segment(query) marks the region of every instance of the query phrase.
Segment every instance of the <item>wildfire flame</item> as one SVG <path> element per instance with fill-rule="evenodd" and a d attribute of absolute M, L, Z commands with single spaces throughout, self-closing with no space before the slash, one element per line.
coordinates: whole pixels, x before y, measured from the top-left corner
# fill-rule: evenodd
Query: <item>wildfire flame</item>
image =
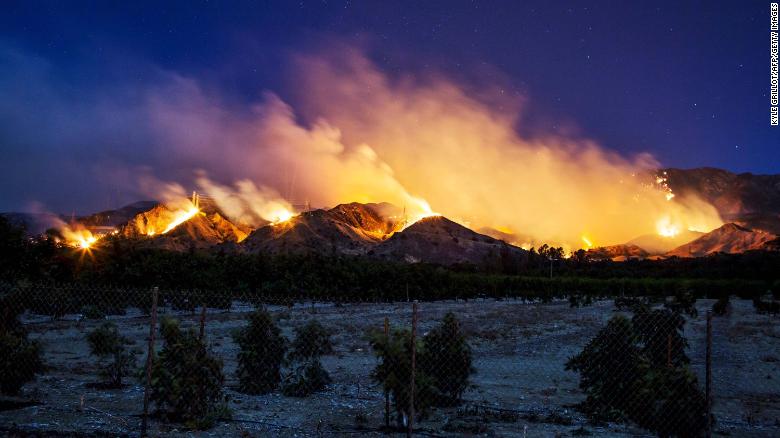
<path fill-rule="evenodd" d="M 593 244 L 591 240 L 587 237 L 584 235 L 581 237 L 587 248 L 589 249 L 593 247 Z"/>
<path fill-rule="evenodd" d="M 199 209 L 193 205 L 189 209 L 182 211 L 177 211 L 172 222 L 168 224 L 168 225 L 161 234 L 165 234 L 167 233 L 179 225 L 189 220 L 197 214 L 199 213 Z M 155 234 L 153 231 L 151 235 Z"/>
<path fill-rule="evenodd" d="M 428 202 L 424 199 L 416 196 L 408 195 L 408 197 L 411 203 L 411 206 L 405 226 L 402 228 L 404 229 L 417 222 L 425 218 L 437 216 L 441 216 L 440 214 L 433 211 Z"/>
<path fill-rule="evenodd" d="M 656 225 L 658 234 L 664 237 L 669 237 L 669 238 L 677 236 L 682 231 L 679 225 L 673 222 L 669 216 L 665 216 L 657 221 Z"/>
<path fill-rule="evenodd" d="M 666 201 L 671 201 L 675 196 L 668 184 L 668 177 L 665 175 L 667 174 L 664 170 L 663 175 L 656 176 L 656 185 L 664 194 Z"/>
<path fill-rule="evenodd" d="M 557 133 L 521 134 L 527 111 L 523 103 L 489 92 L 476 92 L 444 77 L 419 81 L 412 77 L 398 81 L 378 68 L 358 50 L 336 50 L 344 57 L 307 54 L 296 57 L 296 82 L 302 89 L 304 114 L 277 95 L 270 92 L 247 117 L 212 117 L 213 112 L 229 114 L 235 109 L 201 91 L 197 82 L 177 99 L 159 99 L 152 116 L 160 120 L 189 122 L 165 124 L 174 150 L 197 154 L 197 162 L 209 163 L 209 168 L 195 172 L 197 189 L 206 192 L 227 218 L 250 227 L 288 223 L 303 199 L 322 206 L 353 202 L 389 203 L 405 210 L 392 213 L 393 233 L 420 220 L 439 213 L 473 229 L 507 227 L 523 234 L 519 241 L 537 247 L 543 243 L 572 248 L 585 247 L 586 241 L 600 245 L 620 244 L 652 232 L 672 237 L 693 229 L 710 230 L 722 224 L 715 207 L 689 194 L 672 193 L 668 183 L 670 176 L 653 170 L 660 165 L 646 153 L 625 158 L 590 141 Z M 207 126 L 211 136 L 253 141 L 236 141 L 233 151 L 192 142 L 189 124 Z M 154 226 L 155 233 L 166 232 L 196 213 L 192 210 L 169 228 L 170 215 Z M 178 184 L 175 190 L 168 190 L 175 200 L 188 195 Z M 147 190 L 163 201 L 170 199 L 153 189 L 154 183 Z M 138 230 L 149 230 L 145 222 Z M 666 223 L 656 224 L 667 215 Z"/>
<path fill-rule="evenodd" d="M 84 250 L 89 250 L 99 240 L 100 236 L 95 235 L 89 230 L 78 225 L 64 225 L 60 227 L 60 231 L 67 245 Z"/>
<path fill-rule="evenodd" d="M 296 214 L 282 206 L 278 208 L 271 213 L 272 221 L 272 225 L 280 224 L 286 222 L 295 216 Z"/>

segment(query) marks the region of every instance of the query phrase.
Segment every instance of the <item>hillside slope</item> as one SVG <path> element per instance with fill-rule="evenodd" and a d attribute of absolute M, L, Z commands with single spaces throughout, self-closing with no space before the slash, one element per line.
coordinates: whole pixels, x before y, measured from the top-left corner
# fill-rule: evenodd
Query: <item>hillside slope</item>
<path fill-rule="evenodd" d="M 480 264 L 494 262 L 499 263 L 502 259 L 511 258 L 523 258 L 527 257 L 527 252 L 492 237 L 477 233 L 442 216 L 432 216 L 418 221 L 402 231 L 396 233 L 391 237 L 376 247 L 372 254 L 376 257 L 398 261 L 438 263 L 448 265 L 458 263 L 471 263 Z"/>
<path fill-rule="evenodd" d="M 691 257 L 700 257 L 715 253 L 739 253 L 751 250 L 760 250 L 767 249 L 767 244 L 772 240 L 776 239 L 776 235 L 760 230 L 753 230 L 734 223 L 728 223 L 713 231 L 704 235 L 693 241 L 683 245 L 667 253 L 666 256 Z"/>
<path fill-rule="evenodd" d="M 329 210 L 320 209 L 302 213 L 282 223 L 272 224 L 259 228 L 250 234 L 241 246 L 246 252 L 260 252 L 274 254 L 303 253 L 335 253 L 356 255 L 365 253 L 373 246 L 385 239 L 401 225 L 396 218 L 386 214 L 389 204 L 369 204 L 352 203 L 341 204 Z"/>
<path fill-rule="evenodd" d="M 211 212 L 201 211 L 182 223 L 166 232 L 167 227 L 177 218 L 177 212 L 162 204 L 157 204 L 152 208 L 137 214 L 121 227 L 119 232 L 124 237 L 141 240 L 143 246 L 179 251 L 184 251 L 192 248 L 203 249 L 227 242 L 239 242 L 245 239 L 248 231 L 234 224 L 220 213 L 216 211 Z"/>
<path fill-rule="evenodd" d="M 762 230 L 780 235 L 780 174 L 768 175 L 758 175 L 750 173 L 737 174 L 723 169 L 711 168 L 679 169 L 664 169 L 668 178 L 667 183 L 676 195 L 683 198 L 693 194 L 713 205 L 725 221 L 734 222 L 747 228 Z"/>

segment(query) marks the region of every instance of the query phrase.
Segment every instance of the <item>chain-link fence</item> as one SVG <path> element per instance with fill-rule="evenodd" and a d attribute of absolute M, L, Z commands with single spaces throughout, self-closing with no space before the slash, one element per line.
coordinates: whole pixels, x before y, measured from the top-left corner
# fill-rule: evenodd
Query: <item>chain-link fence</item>
<path fill-rule="evenodd" d="M 201 430 L 198 435 L 229 436 L 289 436 L 374 434 L 534 436 L 597 435 L 618 436 L 705 436 L 708 432 L 738 436 L 777 436 L 780 432 L 780 337 L 776 316 L 748 300 L 679 302 L 656 302 L 639 298 L 602 300 L 576 305 L 580 300 L 530 302 L 518 299 L 480 299 L 425 302 L 366 302 L 314 301 L 294 297 L 195 291 L 164 291 L 103 288 L 2 285 L 0 430 L 10 434 L 138 436 L 145 432 L 152 437 Z M 716 315 L 707 318 L 715 303 Z"/>

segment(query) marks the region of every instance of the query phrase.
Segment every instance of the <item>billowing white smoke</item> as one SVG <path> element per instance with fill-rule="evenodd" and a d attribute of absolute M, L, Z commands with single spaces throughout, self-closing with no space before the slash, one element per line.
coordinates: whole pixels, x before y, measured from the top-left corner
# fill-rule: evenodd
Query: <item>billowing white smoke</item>
<path fill-rule="evenodd" d="M 228 213 L 246 222 L 274 221 L 277 212 L 305 199 L 316 206 L 330 206 L 343 202 L 388 202 L 407 207 L 411 214 L 430 212 L 424 201 L 439 213 L 476 228 L 485 226 L 513 232 L 532 241 L 565 244 L 572 249 L 583 246 L 583 236 L 597 245 L 622 243 L 639 235 L 658 232 L 658 222 L 666 219 L 679 229 L 712 229 L 722 222 L 712 206 L 697 200 L 667 200 L 666 193 L 654 185 L 647 172 L 658 165 L 648 154 L 629 159 L 603 149 L 592 141 L 553 135 L 525 137 L 518 134 L 521 118 L 518 104 L 485 92 L 475 98 L 447 79 L 390 79 L 358 53 L 350 52 L 337 58 L 302 56 L 297 59 L 296 84 L 300 92 L 299 113 L 273 93 L 266 94 L 264 100 L 247 111 L 229 105 L 203 91 L 195 82 L 180 78 L 149 96 L 149 110 L 156 131 L 168 147 L 163 152 L 193 169 L 202 168 L 209 173 L 196 176 L 196 183 Z"/>

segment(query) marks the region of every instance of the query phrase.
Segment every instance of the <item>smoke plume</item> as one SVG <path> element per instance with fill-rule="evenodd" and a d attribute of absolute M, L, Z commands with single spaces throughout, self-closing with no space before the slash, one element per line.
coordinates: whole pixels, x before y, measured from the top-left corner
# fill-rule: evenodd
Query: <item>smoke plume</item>
<path fill-rule="evenodd" d="M 661 223 L 668 228 L 708 230 L 722 224 L 714 208 L 702 201 L 669 199 L 651 171 L 659 166 L 648 154 L 627 159 L 602 148 L 591 140 L 553 136 L 520 137 L 520 106 L 486 92 L 474 97 L 447 78 L 388 78 L 359 53 L 352 52 L 338 57 L 298 56 L 295 77 L 299 88 L 300 112 L 271 93 L 248 113 L 238 114 L 207 98 L 195 87 L 177 99 L 156 102 L 152 107 L 159 130 L 172 139 L 178 154 L 194 154 L 218 169 L 217 174 L 234 176 L 235 186 L 217 185 L 201 175 L 199 184 L 227 210 L 242 216 L 269 217 L 260 213 L 270 203 L 307 200 L 317 206 L 330 206 L 343 202 L 391 202 L 421 214 L 426 208 L 420 202 L 426 201 L 435 211 L 474 228 L 491 227 L 517 234 L 519 243 L 552 242 L 575 248 L 583 247 L 583 237 L 597 245 L 621 243 L 640 235 L 658 232 Z M 196 126 L 196 136 L 188 127 Z"/>
<path fill-rule="evenodd" d="M 625 242 L 640 235 L 689 229 L 710 230 L 722 224 L 714 208 L 701 200 L 670 197 L 665 186 L 656 183 L 654 171 L 659 165 L 649 154 L 626 158 L 603 148 L 590 139 L 550 134 L 525 134 L 523 114 L 533 112 L 533 103 L 511 101 L 490 85 L 465 87 L 443 76 L 389 76 L 378 69 L 360 51 L 342 47 L 326 55 L 306 54 L 296 55 L 290 77 L 295 93 L 285 99 L 270 91 L 254 104 L 236 103 L 200 81 L 174 73 L 156 71 L 154 84 L 115 91 L 103 90 L 99 98 L 85 98 L 79 106 L 78 120 L 69 120 L 67 108 L 57 115 L 64 138 L 80 138 L 78 133 L 93 132 L 96 149 L 81 156 L 100 157 L 89 165 L 159 199 L 186 195 L 193 189 L 200 189 L 233 218 L 254 225 L 278 219 L 296 203 L 324 207 L 346 202 L 390 202 L 406 209 L 411 218 L 436 212 L 475 229 L 489 227 L 514 234 L 517 244 L 561 243 L 571 249 L 585 246 L 586 240 L 597 246 Z M 141 173 L 172 183 L 168 188 L 143 183 Z M 116 156 L 104 143 L 121 143 L 125 137 L 132 143 Z M 131 154 L 133 142 L 152 144 L 152 152 Z M 65 108 L 70 100 L 55 95 L 58 105 Z M 107 113 L 127 116 L 104 121 Z M 42 88 L 55 94 L 56 83 Z M 94 132 L 88 126 L 111 126 Z M 124 96 L 135 96 L 127 105 Z"/>

